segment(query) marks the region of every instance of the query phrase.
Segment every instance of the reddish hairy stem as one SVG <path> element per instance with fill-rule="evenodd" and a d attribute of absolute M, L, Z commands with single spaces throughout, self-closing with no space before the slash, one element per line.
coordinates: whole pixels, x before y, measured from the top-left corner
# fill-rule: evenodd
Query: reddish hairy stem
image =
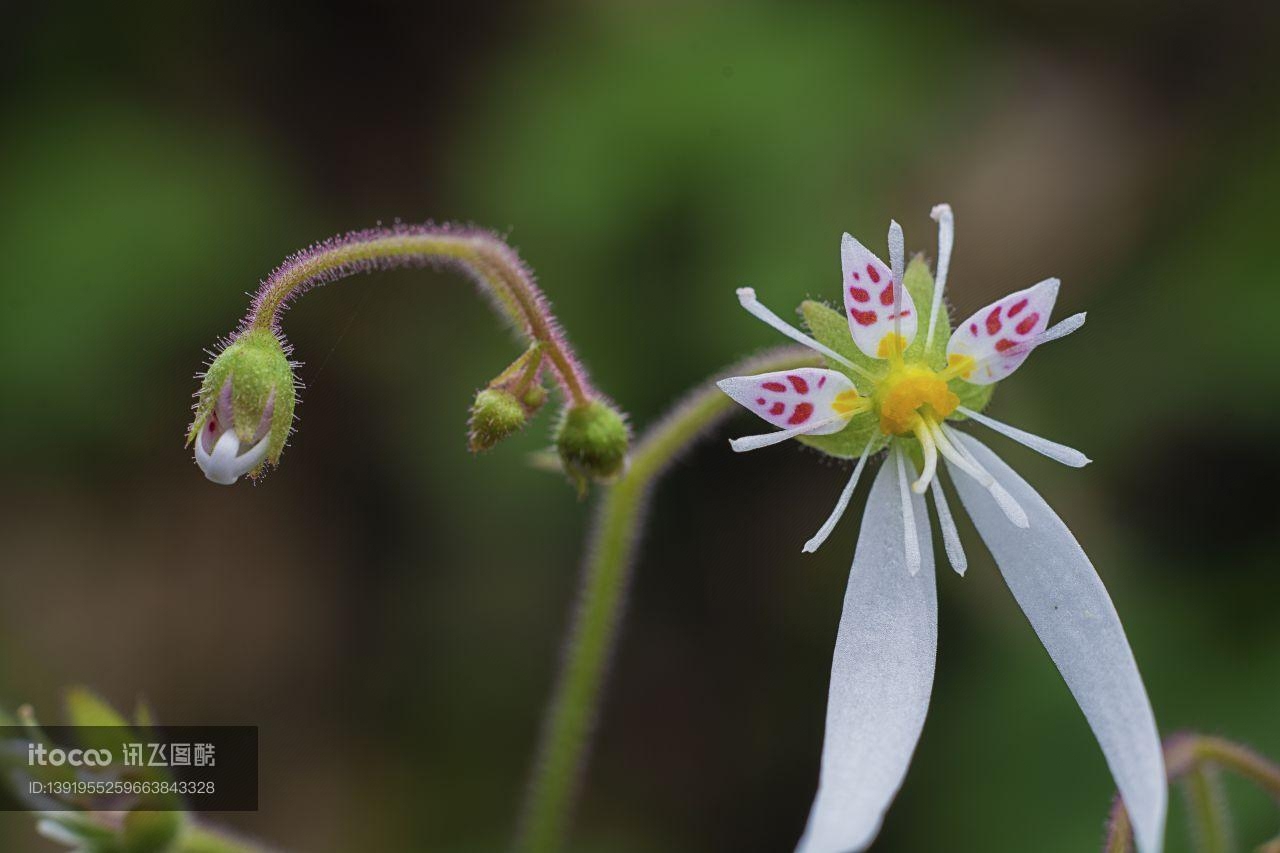
<path fill-rule="evenodd" d="M 599 396 L 564 335 L 532 273 L 512 248 L 494 233 L 450 225 L 399 225 L 369 229 L 336 237 L 292 255 L 262 283 L 239 330 L 268 329 L 279 336 L 282 312 L 299 296 L 315 287 L 357 274 L 402 267 L 451 267 L 466 273 L 490 299 L 495 308 L 533 344 L 542 343 L 549 364 L 567 399 L 579 405 Z"/>

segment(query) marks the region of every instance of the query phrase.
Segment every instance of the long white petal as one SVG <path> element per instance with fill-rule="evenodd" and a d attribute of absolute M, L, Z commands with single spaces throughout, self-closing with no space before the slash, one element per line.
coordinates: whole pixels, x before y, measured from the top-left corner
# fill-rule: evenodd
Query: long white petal
<path fill-rule="evenodd" d="M 958 410 L 975 421 L 1022 444 L 1027 447 L 1065 465 L 1078 468 L 1088 465 L 1092 460 L 1079 451 L 1072 448 L 996 420 L 979 412 L 960 406 Z"/>
<path fill-rule="evenodd" d="M 1025 509 L 1031 522 L 1028 530 L 1010 526 L 988 492 L 966 478 L 955 478 L 960 497 L 1016 599 L 1076 698 L 1102 749 L 1133 822 L 1138 849 L 1144 853 L 1158 853 L 1162 848 L 1166 809 L 1165 767 L 1153 712 L 1118 615 L 1101 580 L 1069 529 L 1032 487 L 975 438 L 963 434 L 958 439 Z"/>
<path fill-rule="evenodd" d="M 865 849 L 876 837 L 886 812 L 903 781 L 923 725 L 931 693 L 937 645 L 937 607 L 933 556 L 924 499 L 908 492 L 914 503 L 918 537 L 923 547 L 921 571 L 913 576 L 907 571 L 897 470 L 891 459 L 882 465 L 871 490 L 848 583 L 833 660 L 819 788 L 798 850 L 807 853 L 838 853 Z"/>
<path fill-rule="evenodd" d="M 862 452 L 851 476 L 843 490 L 833 510 L 816 534 L 807 541 L 801 550 L 805 553 L 813 553 L 823 544 L 846 511 L 854 491 L 866 464 L 869 450 L 878 436 L 873 432 Z"/>
<path fill-rule="evenodd" d="M 953 568 L 960 576 L 964 576 L 967 569 L 967 558 L 963 549 L 955 523 L 939 477 L 935 477 L 931 482 L 931 486 L 944 544 L 944 549 Z"/>

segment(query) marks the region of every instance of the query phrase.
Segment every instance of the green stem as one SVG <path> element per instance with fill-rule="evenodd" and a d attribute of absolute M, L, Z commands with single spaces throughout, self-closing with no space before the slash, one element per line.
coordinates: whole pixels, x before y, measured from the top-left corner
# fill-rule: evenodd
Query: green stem
<path fill-rule="evenodd" d="M 1188 809 L 1188 819 L 1192 836 L 1196 843 L 1197 849 L 1203 853 L 1230 853 L 1234 848 L 1232 837 L 1230 815 L 1222 785 L 1222 780 L 1217 768 L 1201 763 L 1185 775 L 1180 784 Z"/>
<path fill-rule="evenodd" d="M 597 717 L 607 666 L 613 653 L 642 524 L 654 486 L 677 457 L 735 409 L 735 404 L 710 381 L 698 387 L 640 438 L 631 457 L 629 469 L 601 498 L 590 539 L 579 604 L 569 631 L 564 660 L 544 724 L 532 778 L 522 812 L 515 848 L 523 853 L 548 853 L 561 849 L 586 759 L 592 727 Z M 757 373 L 819 364 L 819 357 L 805 348 L 785 346 L 732 366 L 719 376 Z"/>
<path fill-rule="evenodd" d="M 1181 733 L 1168 737 L 1163 745 L 1167 779 L 1171 782 L 1185 781 L 1184 791 L 1188 797 L 1193 828 L 1199 832 L 1205 851 L 1230 850 L 1232 842 L 1225 800 L 1214 779 L 1219 768 L 1226 769 L 1252 782 L 1267 793 L 1280 805 L 1280 766 L 1246 747 L 1223 738 L 1192 733 Z M 1131 825 L 1122 800 L 1118 794 L 1113 801 L 1103 853 L 1130 853 L 1133 849 Z"/>

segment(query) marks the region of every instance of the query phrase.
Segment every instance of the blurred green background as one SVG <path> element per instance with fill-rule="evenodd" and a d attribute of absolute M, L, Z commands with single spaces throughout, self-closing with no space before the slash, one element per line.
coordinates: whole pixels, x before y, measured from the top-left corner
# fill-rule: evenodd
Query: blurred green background
<path fill-rule="evenodd" d="M 891 215 L 905 225 L 909 250 L 934 251 L 930 205 L 949 200 L 959 223 L 950 290 L 959 315 L 1051 274 L 1064 279 L 1057 315 L 1089 310 L 1086 330 L 1041 352 L 997 392 L 991 414 L 1081 448 L 1097 461 L 1083 472 L 1064 469 L 998 437 L 984 436 L 1036 485 L 1075 530 L 1115 597 L 1164 732 L 1188 727 L 1227 735 L 1280 757 L 1280 576 L 1276 566 L 1280 287 L 1275 271 L 1280 165 L 1275 7 L 1249 2 L 1085 2 L 1054 10 L 1033 0 L 973 3 L 540 3 L 291 5 L 240 10 L 218 3 L 26 4 L 8 11 L 0 46 L 0 412 L 0 699 L 55 717 L 62 686 L 85 682 L 122 706 L 145 694 L 166 722 L 261 725 L 261 810 L 225 822 L 293 851 L 498 850 L 509 836 L 573 599 L 589 505 L 525 459 L 548 443 L 549 419 L 481 458 L 464 449 L 470 396 L 519 353 L 461 277 L 415 270 L 349 280 L 305 298 L 285 320 L 307 387 L 284 467 L 257 486 L 216 487 L 203 479 L 181 442 L 204 349 L 233 328 L 259 278 L 307 242 L 380 221 L 466 220 L 503 230 L 533 266 L 598 383 L 644 427 L 693 382 L 778 337 L 737 308 L 732 288 L 752 284 L 774 308 L 834 295 L 842 230 L 878 246 Z M 790 849 L 802 829 L 816 780 L 830 658 L 860 507 L 816 557 L 799 554 L 845 482 L 842 470 L 794 444 L 736 458 L 718 435 L 681 464 L 658 492 L 577 820 L 576 851 L 770 851 Z M 941 571 L 939 674 L 923 741 L 877 850 L 1077 851 L 1097 848 L 1113 784 L 1081 715 L 968 524 L 969 577 Z M 1242 842 L 1275 833 L 1278 817 L 1261 795 L 1233 786 Z M 0 849 L 47 851 L 25 814 L 0 814 Z M 1170 850 L 1188 849 L 1175 796 Z"/>

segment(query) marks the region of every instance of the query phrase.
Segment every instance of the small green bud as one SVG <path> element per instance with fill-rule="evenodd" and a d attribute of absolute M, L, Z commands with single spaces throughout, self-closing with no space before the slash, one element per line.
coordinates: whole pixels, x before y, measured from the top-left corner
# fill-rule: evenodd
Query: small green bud
<path fill-rule="evenodd" d="M 527 414 L 522 402 L 509 391 L 499 388 L 487 388 L 478 392 L 472 407 L 469 425 L 469 449 L 474 452 L 487 450 L 524 427 L 527 422 Z"/>
<path fill-rule="evenodd" d="M 477 394 L 471 410 L 469 425 L 469 448 L 473 453 L 487 450 L 522 429 L 547 400 L 547 393 L 540 383 L 543 344 L 538 343 L 532 346 Z"/>
<path fill-rule="evenodd" d="M 622 415 L 615 408 L 600 400 L 591 401 L 565 409 L 556 432 L 556 446 L 565 470 L 582 488 L 588 480 L 607 480 L 620 474 L 625 467 L 630 435 L 629 429 Z"/>
<path fill-rule="evenodd" d="M 189 445 L 194 443 L 197 462 L 211 481 L 229 485 L 247 472 L 256 478 L 262 474 L 267 464 L 277 465 L 292 426 L 296 395 L 294 372 L 282 342 L 270 330 L 250 329 L 234 339 L 212 362 L 204 376 L 187 441 Z"/>

